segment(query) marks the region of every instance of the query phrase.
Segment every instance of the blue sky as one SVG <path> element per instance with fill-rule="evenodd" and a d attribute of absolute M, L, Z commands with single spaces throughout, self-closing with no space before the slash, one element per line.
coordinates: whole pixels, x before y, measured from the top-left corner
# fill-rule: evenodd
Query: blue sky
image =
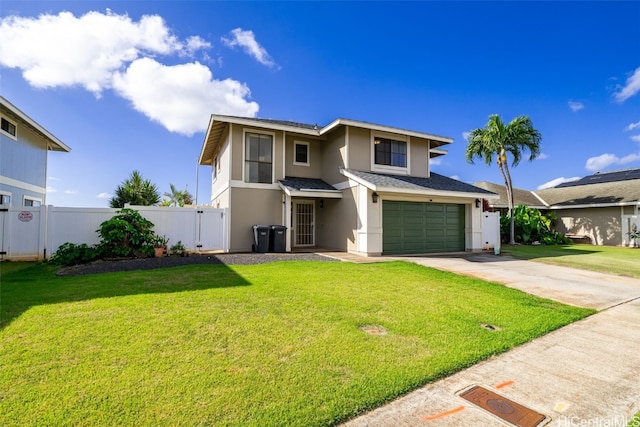
<path fill-rule="evenodd" d="M 157 185 L 161 193 L 169 190 L 169 182 L 194 194 L 198 175 L 198 203 L 209 201 L 210 168 L 196 165 L 210 113 L 244 115 L 325 125 L 339 116 L 451 137 L 455 140 L 433 166 L 433 171 L 470 183 L 483 180 L 502 183 L 497 165 L 469 164 L 464 159 L 467 132 L 485 125 L 490 114 L 499 114 L 506 122 L 519 115 L 528 115 L 542 135 L 542 155 L 532 162 L 524 161 L 512 171 L 514 186 L 528 190 L 601 171 L 640 167 L 640 2 L 219 2 L 207 1 L 73 2 L 1 0 L 0 9 L 0 93 L 72 148 L 70 153 L 49 153 L 47 203 L 59 206 L 106 206 L 116 187 L 136 169 Z"/>

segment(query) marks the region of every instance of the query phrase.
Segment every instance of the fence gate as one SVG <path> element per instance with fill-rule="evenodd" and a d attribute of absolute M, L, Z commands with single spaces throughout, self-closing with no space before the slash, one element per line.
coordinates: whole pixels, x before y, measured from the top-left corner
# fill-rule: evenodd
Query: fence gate
<path fill-rule="evenodd" d="M 0 259 L 2 259 L 7 255 L 8 237 L 7 231 L 7 226 L 8 208 L 0 208 Z"/>
<path fill-rule="evenodd" d="M 196 224 L 197 224 L 197 235 L 196 240 L 198 251 L 212 251 L 225 250 L 226 234 L 226 210 L 213 208 L 198 208 Z"/>

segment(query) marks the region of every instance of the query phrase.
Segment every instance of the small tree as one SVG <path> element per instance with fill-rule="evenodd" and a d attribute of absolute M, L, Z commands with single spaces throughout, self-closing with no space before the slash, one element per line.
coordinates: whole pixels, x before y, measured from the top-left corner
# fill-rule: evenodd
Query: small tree
<path fill-rule="evenodd" d="M 148 206 L 155 205 L 160 202 L 160 196 L 156 185 L 147 180 L 143 179 L 142 175 L 137 171 L 133 171 L 129 178 L 124 181 L 116 188 L 114 197 L 110 199 L 109 203 L 111 208 L 124 208 L 125 204 Z"/>
<path fill-rule="evenodd" d="M 121 210 L 112 218 L 102 223 L 97 231 L 101 239 L 100 248 L 105 257 L 113 256 L 118 257 L 130 257 L 151 256 L 155 253 L 153 247 L 156 240 L 156 236 L 153 230 L 154 224 L 150 221 L 140 215 L 138 211 L 126 208 Z"/>
<path fill-rule="evenodd" d="M 169 199 L 163 199 L 160 205 L 163 206 L 178 206 L 183 207 L 184 205 L 188 205 L 193 204 L 193 196 L 186 190 L 178 190 L 174 185 L 170 183 L 170 192 L 165 192 L 163 195 Z"/>

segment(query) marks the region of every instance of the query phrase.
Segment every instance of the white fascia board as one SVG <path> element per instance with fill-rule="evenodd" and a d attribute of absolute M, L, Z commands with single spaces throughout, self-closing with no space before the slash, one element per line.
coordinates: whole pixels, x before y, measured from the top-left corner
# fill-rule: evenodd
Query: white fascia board
<path fill-rule="evenodd" d="M 449 151 L 436 148 L 429 150 L 429 158 L 433 158 L 441 156 L 448 154 L 448 152 Z"/>
<path fill-rule="evenodd" d="M 45 138 L 49 139 L 51 143 L 58 146 L 62 151 L 69 152 L 71 151 L 71 148 L 69 147 L 31 118 L 11 103 L 4 97 L 0 96 L 0 103 L 6 108 L 30 126 L 34 128 L 38 132 L 42 134 Z"/>
<path fill-rule="evenodd" d="M 406 135 L 425 139 L 429 139 L 445 143 L 452 143 L 454 139 L 430 134 L 398 128 L 353 120 L 340 118 L 335 120 L 320 130 L 321 135 L 326 133 L 341 125 L 359 127 L 388 133 Z"/>
<path fill-rule="evenodd" d="M 198 164 L 201 165 L 202 163 L 202 159 L 204 155 L 204 151 L 207 146 L 207 142 L 214 122 L 213 117 L 211 114 L 210 118 L 206 133 L 205 134 L 200 153 L 198 160 Z"/>
<path fill-rule="evenodd" d="M 405 194 L 433 196 L 453 197 L 462 198 L 496 199 L 498 199 L 499 195 L 492 195 L 481 193 L 463 192 L 447 191 L 424 189 L 426 190 L 412 189 L 408 189 L 392 187 L 377 187 L 376 192 L 382 193 Z"/>
<path fill-rule="evenodd" d="M 219 115 L 212 115 L 212 120 L 251 126 L 273 130 L 279 130 L 319 137 L 320 133 L 319 130 L 309 129 L 281 124 L 266 122 L 249 118 L 232 117 Z"/>

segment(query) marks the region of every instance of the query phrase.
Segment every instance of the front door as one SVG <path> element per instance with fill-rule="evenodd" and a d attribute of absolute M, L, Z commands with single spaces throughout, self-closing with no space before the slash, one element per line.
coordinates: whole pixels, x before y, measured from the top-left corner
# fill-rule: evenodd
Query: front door
<path fill-rule="evenodd" d="M 315 203 L 312 201 L 294 201 L 293 203 L 292 226 L 294 234 L 293 239 L 293 246 L 315 246 L 315 234 L 314 225 Z"/>

